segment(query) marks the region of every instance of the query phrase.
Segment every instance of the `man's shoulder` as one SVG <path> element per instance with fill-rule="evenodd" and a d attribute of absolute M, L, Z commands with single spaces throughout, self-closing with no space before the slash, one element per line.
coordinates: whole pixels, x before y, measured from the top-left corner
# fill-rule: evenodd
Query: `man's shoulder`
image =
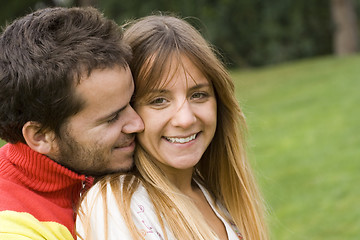
<path fill-rule="evenodd" d="M 34 194 L 25 187 L 10 180 L 0 176 L 0 211 L 3 210 L 12 210 L 23 209 L 24 205 L 24 201 L 25 202 L 29 201 L 29 198 Z"/>
<path fill-rule="evenodd" d="M 29 213 L 23 212 L 11 211 L 7 210 L 5 211 L 0 211 L 0 239 L 5 240 L 16 239 L 20 240 L 31 239 L 37 239 L 60 240 L 72 240 L 74 239 L 70 232 L 65 226 L 55 222 L 42 222 L 37 219 Z"/>
<path fill-rule="evenodd" d="M 27 212 L 41 220 L 56 219 L 56 214 L 51 211 L 55 211 L 59 212 L 58 207 L 50 201 L 37 193 L 37 192 L 31 190 L 25 186 L 6 178 L 0 177 L 0 211 L 10 210 L 18 212 Z"/>
<path fill-rule="evenodd" d="M 73 213 L 72 209 L 67 209 L 63 208 L 52 202 L 47 198 L 36 192 L 16 182 L 0 177 L 0 211 L 10 211 L 22 213 L 28 213 L 33 216 L 40 221 L 47 221 L 58 222 L 63 224 L 67 226 L 73 222 L 72 217 Z"/>
<path fill-rule="evenodd" d="M 6 144 L 0 147 L 0 160 L 4 158 L 5 158 L 6 155 L 9 149 L 9 148 L 11 145 L 10 143 L 6 143 Z"/>

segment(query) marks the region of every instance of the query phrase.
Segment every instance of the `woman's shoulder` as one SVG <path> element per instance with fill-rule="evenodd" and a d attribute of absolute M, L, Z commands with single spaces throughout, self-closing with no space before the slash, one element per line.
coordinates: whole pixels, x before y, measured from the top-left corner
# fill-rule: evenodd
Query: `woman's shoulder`
<path fill-rule="evenodd" d="M 106 203 L 108 206 L 115 202 L 120 196 L 124 189 L 127 189 L 129 180 L 132 181 L 136 178 L 134 176 L 124 175 L 120 175 L 118 176 L 110 176 L 105 179 L 105 181 L 99 181 L 92 186 L 87 192 L 83 198 L 82 205 L 86 204 L 87 205 L 102 204 Z M 143 185 L 142 185 L 140 181 L 140 185 L 136 185 L 136 189 L 135 189 L 131 199 L 131 203 L 146 202 L 151 202 L 147 192 Z M 110 182 L 113 182 L 118 180 L 117 184 L 110 184 Z M 124 187 L 125 183 L 127 185 Z"/>
<path fill-rule="evenodd" d="M 120 209 L 120 204 L 126 204 L 121 200 L 119 201 L 119 190 L 123 191 L 126 187 L 124 187 L 125 181 L 125 176 L 117 176 L 117 179 L 110 179 L 113 181 L 120 181 L 114 186 L 118 186 L 121 189 L 115 190 L 113 185 L 112 187 L 108 181 L 97 182 L 87 193 L 81 204 L 82 214 L 90 216 L 90 225 L 93 236 L 101 236 L 101 233 L 105 227 L 104 224 L 104 219 L 107 218 L 107 227 L 110 239 L 113 239 L 112 236 L 117 236 L 120 234 L 127 240 L 126 236 L 130 236 L 130 232 Z M 131 198 L 130 206 L 129 211 L 136 226 L 143 235 L 149 235 L 144 239 L 159 239 L 152 237 L 153 233 L 158 234 L 161 228 L 157 220 L 157 216 L 154 210 L 154 207 L 145 188 L 142 184 L 138 184 L 136 189 Z M 85 225 L 79 221 L 78 225 Z"/>

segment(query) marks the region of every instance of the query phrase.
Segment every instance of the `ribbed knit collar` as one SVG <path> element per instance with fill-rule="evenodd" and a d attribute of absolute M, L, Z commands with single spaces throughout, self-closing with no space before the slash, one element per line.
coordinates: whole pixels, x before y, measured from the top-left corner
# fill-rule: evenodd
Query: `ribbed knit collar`
<path fill-rule="evenodd" d="M 0 176 L 9 179 L 20 184 L 41 195 L 43 195 L 62 207 L 72 207 L 78 200 L 83 183 L 86 179 L 84 175 L 80 175 L 64 167 L 45 156 L 33 150 L 25 144 L 19 143 L 15 144 L 7 144 L 1 149 L 0 156 Z"/>

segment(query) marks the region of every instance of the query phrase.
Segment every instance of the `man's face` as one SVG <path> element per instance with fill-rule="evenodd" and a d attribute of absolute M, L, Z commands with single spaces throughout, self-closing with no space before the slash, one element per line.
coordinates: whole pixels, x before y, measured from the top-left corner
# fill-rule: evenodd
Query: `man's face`
<path fill-rule="evenodd" d="M 114 67 L 109 69 L 94 70 L 89 77 L 82 78 L 80 83 L 75 89 L 75 94 L 81 98 L 84 102 L 84 108 L 65 123 L 61 130 L 60 136 L 56 140 L 57 149 L 54 154 L 49 156 L 59 163 L 79 173 L 95 176 L 113 172 L 126 171 L 132 168 L 133 164 L 133 155 L 135 147 L 135 133 L 142 131 L 144 127 L 143 122 L 131 106 L 130 102 L 134 89 L 133 79 L 129 68 Z"/>

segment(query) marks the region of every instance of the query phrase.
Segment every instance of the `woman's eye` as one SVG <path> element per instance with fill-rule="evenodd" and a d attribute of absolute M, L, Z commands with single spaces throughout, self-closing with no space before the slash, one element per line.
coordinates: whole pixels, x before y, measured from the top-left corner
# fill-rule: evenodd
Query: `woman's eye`
<path fill-rule="evenodd" d="M 205 92 L 196 92 L 192 94 L 191 98 L 194 99 L 202 99 L 207 97 L 209 95 Z"/>
<path fill-rule="evenodd" d="M 164 98 L 159 98 L 161 97 L 157 98 L 151 101 L 150 104 L 153 105 L 160 105 L 165 103 L 168 101 Z"/>

